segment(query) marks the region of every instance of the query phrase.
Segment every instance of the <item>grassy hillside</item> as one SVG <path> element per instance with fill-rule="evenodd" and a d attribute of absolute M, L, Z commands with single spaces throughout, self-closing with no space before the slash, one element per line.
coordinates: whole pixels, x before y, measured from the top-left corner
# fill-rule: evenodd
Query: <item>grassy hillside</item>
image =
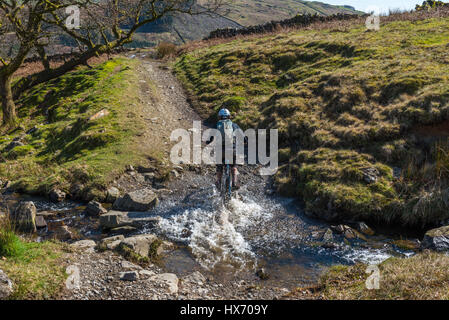
<path fill-rule="evenodd" d="M 330 15 L 340 13 L 357 13 L 353 8 L 341 6 L 330 5 L 322 2 L 312 1 L 286 0 L 233 0 L 230 4 L 228 17 L 241 24 L 247 26 L 261 24 L 274 20 L 282 20 L 290 18 L 298 14 L 303 13 Z"/>
<path fill-rule="evenodd" d="M 138 135 L 142 131 L 143 123 L 139 116 L 140 108 L 138 95 L 140 91 L 139 81 L 135 71 L 138 61 L 122 59 L 109 60 L 91 69 L 84 67 L 52 81 L 38 86 L 23 94 L 23 98 L 18 101 L 18 113 L 21 123 L 19 128 L 13 131 L 3 133 L 0 138 L 0 180 L 8 179 L 14 182 L 16 188 L 25 192 L 45 194 L 56 186 L 68 191 L 73 183 L 83 183 L 86 197 L 100 196 L 106 185 L 128 164 L 143 161 L 144 155 Z M 8 146 L 13 140 L 20 141 L 21 145 L 9 150 Z M 105 116 L 99 117 L 99 111 L 105 111 Z"/>
<path fill-rule="evenodd" d="M 307 214 L 327 219 L 362 219 L 374 222 L 405 224 L 416 226 L 439 223 L 449 218 L 449 203 L 445 200 L 449 191 L 447 182 L 449 162 L 447 142 L 449 123 L 449 18 L 407 20 L 407 16 L 383 25 L 379 32 L 367 32 L 363 24 L 346 29 L 331 29 L 296 31 L 236 40 L 186 53 L 178 59 L 175 66 L 177 73 L 187 88 L 197 99 L 196 107 L 203 115 L 212 119 L 221 106 L 226 106 L 234 112 L 236 121 L 244 127 L 278 128 L 282 166 L 275 178 L 280 192 L 304 198 Z"/>
<path fill-rule="evenodd" d="M 340 6 L 336 6 L 318 2 L 291 0 L 233 0 L 222 10 L 224 15 L 198 15 L 191 16 L 187 14 L 178 14 L 163 19 L 159 22 L 145 26 L 135 35 L 135 40 L 130 46 L 135 47 L 152 46 L 162 41 L 173 42 L 171 43 L 181 44 L 185 41 L 199 40 L 208 36 L 211 31 L 222 28 L 235 28 L 241 25 L 246 26 L 261 24 L 274 20 L 282 20 L 290 18 L 301 13 L 307 13 L 325 15 L 330 15 L 338 13 L 358 13 L 351 8 Z"/>

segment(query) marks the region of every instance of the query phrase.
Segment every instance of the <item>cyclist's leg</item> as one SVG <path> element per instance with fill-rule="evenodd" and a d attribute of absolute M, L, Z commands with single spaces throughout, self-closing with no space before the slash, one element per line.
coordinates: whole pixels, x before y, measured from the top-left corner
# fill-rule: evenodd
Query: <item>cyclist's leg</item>
<path fill-rule="evenodd" d="M 232 179 L 232 187 L 235 189 L 239 189 L 240 187 L 238 180 L 238 174 L 239 176 L 238 168 L 236 162 L 236 155 L 234 151 L 234 155 L 233 164 L 231 167 Z"/>
<path fill-rule="evenodd" d="M 221 184 L 223 173 L 223 165 L 218 164 L 216 167 L 217 168 L 216 175 L 217 173 L 217 178 L 216 185 L 218 189 L 221 189 Z"/>

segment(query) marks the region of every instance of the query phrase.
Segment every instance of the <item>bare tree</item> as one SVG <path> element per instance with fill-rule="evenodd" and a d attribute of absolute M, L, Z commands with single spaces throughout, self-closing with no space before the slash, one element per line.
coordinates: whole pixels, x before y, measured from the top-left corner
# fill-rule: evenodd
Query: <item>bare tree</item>
<path fill-rule="evenodd" d="M 192 14 L 204 14 L 216 12 L 227 0 L 202 0 L 200 7 L 196 0 L 0 0 L 0 41 L 3 45 L 0 49 L 0 92 L 2 100 L 3 125 L 11 126 L 17 122 L 14 99 L 27 89 L 37 84 L 56 78 L 82 64 L 86 64 L 89 59 L 97 55 L 107 53 L 132 41 L 135 33 L 140 27 L 156 21 L 169 14 L 183 13 Z M 51 69 L 45 51 L 45 46 L 49 44 L 49 30 L 62 32 L 70 36 L 78 45 L 77 54 L 61 66 Z M 14 73 L 23 65 L 25 59 L 33 50 L 40 55 L 45 70 L 20 80 L 11 88 Z M 79 29 L 74 29 L 66 22 L 70 14 L 66 12 L 66 7 L 76 5 L 81 11 L 81 25 Z"/>
<path fill-rule="evenodd" d="M 139 28 L 147 24 L 152 23 L 170 14 L 184 13 L 193 15 L 214 13 L 229 0 L 203 0 L 200 7 L 195 0 L 87 0 L 81 0 L 76 2 L 81 11 L 81 27 L 77 29 L 70 28 L 66 23 L 68 14 L 63 10 L 56 10 L 47 15 L 44 20 L 47 24 L 55 26 L 75 40 L 78 45 L 78 52 L 73 58 L 57 68 L 50 70 L 46 70 L 23 79 L 14 87 L 14 96 L 35 85 L 55 78 L 73 69 L 79 65 L 86 64 L 89 59 L 95 56 L 110 52 L 115 49 L 133 41 L 133 36 Z M 74 1 L 66 0 L 60 2 L 69 3 Z"/>
<path fill-rule="evenodd" d="M 58 0 L 0 0 L 0 43 L 2 44 L 0 50 L 0 91 L 3 116 L 1 124 L 11 126 L 16 122 L 16 112 L 11 85 L 14 73 L 21 67 L 25 59 L 45 34 L 43 20 L 44 16 L 55 10 L 59 9 L 64 5 Z"/>

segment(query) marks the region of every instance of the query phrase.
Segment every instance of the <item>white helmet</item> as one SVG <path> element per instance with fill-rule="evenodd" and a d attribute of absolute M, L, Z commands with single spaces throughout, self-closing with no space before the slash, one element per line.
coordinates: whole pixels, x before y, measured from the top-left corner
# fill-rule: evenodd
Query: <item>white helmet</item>
<path fill-rule="evenodd" d="M 218 115 L 220 119 L 227 119 L 231 117 L 231 114 L 229 110 L 227 109 L 222 109 L 220 110 Z"/>

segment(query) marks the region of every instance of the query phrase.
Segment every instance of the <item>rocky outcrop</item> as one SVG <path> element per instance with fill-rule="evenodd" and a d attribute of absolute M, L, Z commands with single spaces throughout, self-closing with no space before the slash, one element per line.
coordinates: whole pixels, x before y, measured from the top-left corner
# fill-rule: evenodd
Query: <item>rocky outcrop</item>
<path fill-rule="evenodd" d="M 13 284 L 12 282 L 2 270 L 0 268 L 0 300 L 7 299 L 13 292 Z"/>
<path fill-rule="evenodd" d="M 18 230 L 24 232 L 28 232 L 32 233 L 36 232 L 36 208 L 33 202 L 28 201 L 26 202 L 21 202 L 17 207 L 11 217 L 13 223 Z"/>
<path fill-rule="evenodd" d="M 158 198 L 155 192 L 150 189 L 143 189 L 139 190 L 125 194 L 125 196 L 119 198 L 114 202 L 113 209 L 117 210 L 126 211 L 134 211 L 141 212 L 148 211 L 154 208 L 158 203 Z"/>
<path fill-rule="evenodd" d="M 422 242 L 422 247 L 426 249 L 430 249 L 438 251 L 449 251 L 449 226 L 445 226 L 443 227 L 434 229 L 427 231 Z"/>

